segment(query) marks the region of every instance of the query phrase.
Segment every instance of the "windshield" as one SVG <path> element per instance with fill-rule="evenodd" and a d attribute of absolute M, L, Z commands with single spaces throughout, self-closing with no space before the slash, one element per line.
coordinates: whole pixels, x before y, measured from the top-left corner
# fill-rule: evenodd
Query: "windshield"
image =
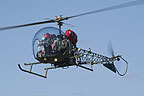
<path fill-rule="evenodd" d="M 33 53 L 35 58 L 39 58 L 48 57 L 54 55 L 58 53 L 60 49 L 60 42 L 59 29 L 54 27 L 47 27 L 40 29 L 35 35 L 32 42 Z M 64 34 L 64 32 L 61 33 Z"/>

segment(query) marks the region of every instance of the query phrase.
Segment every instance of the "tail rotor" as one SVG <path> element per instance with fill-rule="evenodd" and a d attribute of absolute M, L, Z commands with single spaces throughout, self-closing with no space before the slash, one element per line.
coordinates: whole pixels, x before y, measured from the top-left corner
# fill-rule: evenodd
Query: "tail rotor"
<path fill-rule="evenodd" d="M 118 75 L 123 76 L 127 73 L 128 67 L 128 63 L 121 55 L 115 56 L 114 51 L 112 45 L 111 41 L 110 43 L 109 41 L 108 48 L 108 53 L 110 54 L 111 58 L 111 62 L 106 63 L 108 64 L 103 64 L 104 66 L 114 72 L 120 74 Z"/>

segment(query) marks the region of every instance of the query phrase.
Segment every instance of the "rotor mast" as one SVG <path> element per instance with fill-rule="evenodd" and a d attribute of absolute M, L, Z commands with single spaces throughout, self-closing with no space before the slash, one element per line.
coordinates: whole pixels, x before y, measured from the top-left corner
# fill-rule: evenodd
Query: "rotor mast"
<path fill-rule="evenodd" d="M 63 24 L 62 22 L 58 22 L 59 30 L 59 34 L 61 38 L 61 28 Z"/>
<path fill-rule="evenodd" d="M 59 23 L 57 24 L 59 27 L 59 32 L 60 38 L 62 34 L 61 33 L 61 27 L 63 26 L 63 22 L 60 21 L 66 20 L 69 19 L 65 17 L 64 19 L 61 14 L 60 16 L 56 16 L 55 22 Z"/>

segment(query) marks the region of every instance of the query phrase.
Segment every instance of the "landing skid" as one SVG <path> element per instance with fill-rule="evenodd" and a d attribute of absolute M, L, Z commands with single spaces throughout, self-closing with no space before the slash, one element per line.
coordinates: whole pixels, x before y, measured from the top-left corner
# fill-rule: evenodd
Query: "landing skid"
<path fill-rule="evenodd" d="M 29 71 L 26 70 L 21 67 L 19 63 L 18 65 L 19 69 L 24 72 L 32 74 L 38 76 L 45 78 L 47 78 L 47 71 L 48 71 L 47 69 L 45 75 L 46 76 L 42 75 Z"/>
<path fill-rule="evenodd" d="M 24 72 L 35 75 L 40 77 L 47 78 L 47 74 L 49 69 L 51 69 L 62 68 L 60 66 L 56 67 L 52 67 L 44 68 L 45 72 L 45 75 L 37 74 L 39 73 L 32 72 L 32 69 L 33 65 L 40 64 L 42 63 L 37 62 L 35 63 L 30 63 L 26 64 L 28 63 L 23 64 L 27 66 L 28 65 L 32 66 L 30 68 L 30 70 L 26 70 L 22 68 L 20 64 L 18 64 L 19 69 Z M 86 69 L 90 71 L 93 71 L 91 63 L 90 62 L 91 68 L 88 68 L 79 64 L 73 64 L 75 65 L 82 68 Z"/>
<path fill-rule="evenodd" d="M 37 74 L 39 73 L 32 72 L 32 69 L 33 65 L 37 64 L 41 64 L 39 63 L 30 63 L 28 64 L 24 64 L 27 65 L 31 65 L 30 70 L 29 71 L 22 68 L 20 64 L 18 64 L 19 69 L 24 72 L 35 75 L 40 77 L 47 78 L 47 73 L 49 69 L 55 69 L 60 67 L 51 67 L 43 69 L 45 70 L 45 75 Z"/>

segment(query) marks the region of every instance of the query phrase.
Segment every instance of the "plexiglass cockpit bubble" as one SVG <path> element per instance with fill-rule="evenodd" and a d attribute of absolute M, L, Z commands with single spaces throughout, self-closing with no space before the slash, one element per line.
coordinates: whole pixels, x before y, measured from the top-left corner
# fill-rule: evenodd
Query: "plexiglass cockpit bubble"
<path fill-rule="evenodd" d="M 59 49 L 60 45 L 60 39 L 59 30 L 58 28 L 50 27 L 47 27 L 40 29 L 35 35 L 32 42 L 33 49 L 33 53 L 35 58 L 41 58 L 46 57 L 53 56 L 59 52 L 60 48 Z M 63 36 L 64 34 L 64 32 L 60 32 L 62 33 Z"/>

